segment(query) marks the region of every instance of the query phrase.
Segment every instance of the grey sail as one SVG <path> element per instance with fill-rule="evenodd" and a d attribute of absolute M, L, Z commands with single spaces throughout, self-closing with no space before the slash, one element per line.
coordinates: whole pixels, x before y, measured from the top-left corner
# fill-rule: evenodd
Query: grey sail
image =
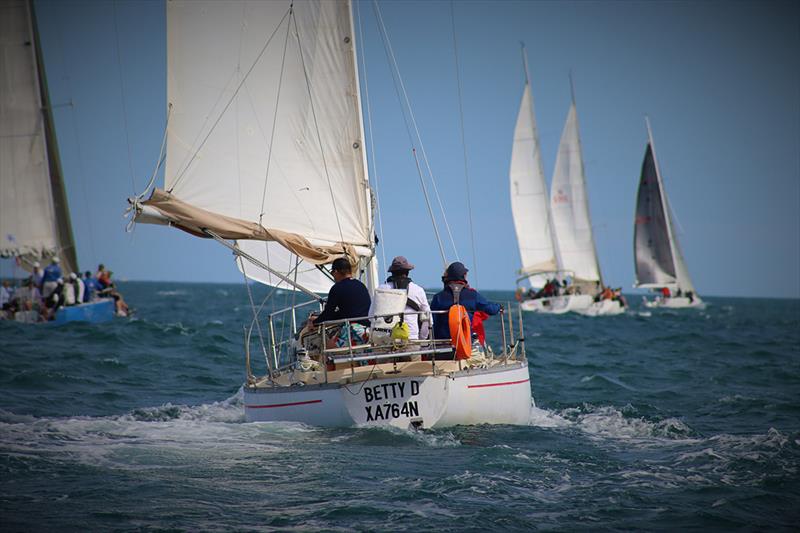
<path fill-rule="evenodd" d="M 636 279 L 635 287 L 653 287 L 674 286 L 676 282 L 676 271 L 670 239 L 670 230 L 660 186 L 652 145 L 648 142 L 642 168 L 637 197 L 634 230 L 634 248 Z"/>
<path fill-rule="evenodd" d="M 60 256 L 65 272 L 77 271 L 77 260 L 44 71 L 32 3 L 24 0 L 0 0 L 0 113 L 0 256 L 21 258 L 23 266 L 30 267 L 33 261 L 43 261 L 55 255 Z"/>

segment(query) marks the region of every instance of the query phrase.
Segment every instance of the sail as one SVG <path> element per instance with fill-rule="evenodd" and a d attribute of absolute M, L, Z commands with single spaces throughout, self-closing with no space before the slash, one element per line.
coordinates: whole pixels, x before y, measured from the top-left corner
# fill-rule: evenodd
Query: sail
<path fill-rule="evenodd" d="M 634 231 L 634 249 L 636 280 L 636 287 L 652 287 L 675 286 L 677 279 L 672 247 L 670 240 L 671 228 L 667 229 L 669 222 L 667 216 L 652 145 L 648 143 L 643 163 L 637 197 Z"/>
<path fill-rule="evenodd" d="M 692 282 L 685 262 L 675 226 L 672 222 L 674 216 L 668 200 L 665 195 L 669 212 L 670 233 L 672 237 L 672 252 L 675 259 L 675 270 L 677 287 L 685 293 L 688 292 L 697 293 Z"/>
<path fill-rule="evenodd" d="M 1 0 L 0 5 L 0 125 L 0 257 L 20 257 L 26 267 L 30 267 L 33 261 L 41 261 L 58 254 L 67 273 L 77 269 L 77 261 L 58 156 L 58 152 L 41 61 L 41 54 L 36 37 L 32 5 L 24 0 Z"/>
<path fill-rule="evenodd" d="M 286 242 L 271 237 L 279 233 L 306 240 L 315 247 L 339 248 L 340 253 L 359 248 L 362 255 L 371 253 L 371 216 L 349 1 L 295 1 L 290 11 L 290 2 L 195 2 L 174 0 L 167 3 L 168 97 L 169 109 L 165 186 L 167 192 L 158 191 L 161 202 L 155 209 L 174 222 L 171 200 L 176 200 L 199 210 L 210 226 L 187 220 L 178 226 L 191 231 L 194 227 L 216 227 L 216 221 L 262 227 L 250 236 L 220 233 L 223 237 L 242 239 L 240 247 L 249 249 L 266 264 L 275 255 L 267 251 Z M 291 250 L 316 264 L 331 261 L 336 255 L 317 261 L 299 249 Z M 278 240 L 280 244 L 244 243 L 248 239 Z"/>
<path fill-rule="evenodd" d="M 549 220 L 547 192 L 538 142 L 530 84 L 526 83 L 521 102 L 514 134 L 510 171 L 510 191 L 512 212 L 522 264 L 522 272 L 528 274 L 539 272 L 551 272 L 558 269 L 558 265 Z"/>
<path fill-rule="evenodd" d="M 563 270 L 571 272 L 576 280 L 599 282 L 601 278 L 590 218 L 576 108 L 573 102 L 570 107 L 560 141 L 551 187 L 550 208 Z"/>

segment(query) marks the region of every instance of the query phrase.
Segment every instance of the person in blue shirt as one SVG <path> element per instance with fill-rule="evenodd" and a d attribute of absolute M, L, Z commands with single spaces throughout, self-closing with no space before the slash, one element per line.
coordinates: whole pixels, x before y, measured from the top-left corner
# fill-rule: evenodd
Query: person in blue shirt
<path fill-rule="evenodd" d="M 94 300 L 98 291 L 100 290 L 100 286 L 96 279 L 92 277 L 92 273 L 90 271 L 86 271 L 84 281 L 85 288 L 84 293 L 84 302 L 89 302 Z"/>
<path fill-rule="evenodd" d="M 52 258 L 51 264 L 45 268 L 42 278 L 42 296 L 47 299 L 53 291 L 57 288 L 58 280 L 63 278 L 62 270 L 59 265 L 60 259 L 58 256 Z"/>
<path fill-rule="evenodd" d="M 466 277 L 468 270 L 461 262 L 453 262 L 447 269 L 442 279 L 445 287 L 433 297 L 430 306 L 432 311 L 447 311 L 455 304 L 454 287 L 459 292 L 458 303 L 466 308 L 471 322 L 476 311 L 482 311 L 490 315 L 495 315 L 501 311 L 502 305 L 489 301 L 476 290 L 469 286 Z M 448 313 L 435 313 L 433 317 L 434 327 L 434 338 L 439 339 L 451 339 Z"/>
<path fill-rule="evenodd" d="M 323 310 L 320 314 L 309 319 L 310 326 L 317 326 L 327 321 L 369 316 L 371 300 L 368 289 L 358 280 L 352 278 L 352 266 L 347 258 L 339 258 L 332 263 L 331 272 L 335 282 L 328 293 L 328 297 Z M 338 333 L 326 343 L 328 347 L 337 346 L 346 346 L 349 339 L 352 344 L 361 344 L 366 341 L 366 333 L 369 326 L 369 320 L 365 319 L 351 323 L 350 331 L 342 327 Z"/>

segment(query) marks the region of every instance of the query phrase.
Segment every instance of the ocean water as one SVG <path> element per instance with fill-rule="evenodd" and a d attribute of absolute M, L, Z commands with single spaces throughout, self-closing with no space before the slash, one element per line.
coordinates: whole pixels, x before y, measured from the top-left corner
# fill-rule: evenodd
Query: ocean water
<path fill-rule="evenodd" d="M 252 315 L 243 285 L 128 283 L 120 285 L 136 315 L 104 325 L 71 324 L 60 328 L 0 323 L 0 529 L 6 531 L 205 530 L 556 530 L 797 529 L 800 508 L 800 300 L 709 298 L 707 310 L 643 310 L 635 299 L 630 313 L 617 317 L 524 316 L 534 406 L 527 426 L 472 426 L 420 432 L 361 428 L 323 429 L 292 423 L 244 423 L 240 387 L 243 378 L 242 327 Z M 487 322 L 490 341 L 500 345 L 498 321 Z M 292 296 L 282 292 L 269 305 L 284 306 Z M 487 292 L 488 296 L 505 302 L 512 294 Z M 256 288 L 254 297 L 260 302 L 266 289 Z"/>

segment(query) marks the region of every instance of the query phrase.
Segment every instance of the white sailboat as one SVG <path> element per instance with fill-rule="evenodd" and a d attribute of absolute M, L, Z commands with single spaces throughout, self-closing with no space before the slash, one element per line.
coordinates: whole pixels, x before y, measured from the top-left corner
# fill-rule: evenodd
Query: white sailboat
<path fill-rule="evenodd" d="M 704 303 L 697 293 L 688 272 L 672 220 L 672 215 L 657 161 L 649 119 L 646 118 L 648 140 L 638 188 L 634 228 L 635 284 L 636 288 L 647 288 L 662 293 L 653 300 L 644 300 L 646 307 L 666 307 L 670 308 L 705 307 Z"/>
<path fill-rule="evenodd" d="M 589 316 L 620 314 L 625 310 L 619 299 L 601 299 L 595 303 L 594 298 L 600 295 L 603 284 L 590 217 L 576 106 L 573 96 L 560 141 L 551 187 L 550 207 L 563 269 L 573 274 L 569 289 L 575 293 L 571 310 Z"/>
<path fill-rule="evenodd" d="M 203 3 L 175 0 L 167 3 L 168 92 L 169 108 L 166 148 L 165 190 L 154 189 L 146 201 L 143 194 L 133 200 L 136 221 L 169 224 L 196 235 L 212 238 L 234 250 L 238 268 L 250 279 L 303 291 L 311 300 L 269 314 L 263 322 L 255 309 L 245 344 L 247 378 L 242 390 L 247 421 L 297 421 L 321 426 L 390 425 L 406 428 L 485 423 L 527 424 L 532 400 L 522 335 L 505 340 L 502 355 L 454 359 L 451 341 L 372 339 L 366 344 L 326 349 L 320 329 L 305 330 L 297 336 L 280 337 L 280 324 L 291 324 L 292 333 L 297 329 L 296 313 L 320 309 L 319 297 L 332 283 L 321 266 L 347 256 L 373 290 L 376 277 L 372 195 L 368 180 L 351 4 L 346 0 Z M 268 371 L 262 378 L 252 375 L 250 353 L 251 338 L 258 341 Z M 405 296 L 397 309 L 383 308 L 382 315 L 403 312 Z M 342 322 L 328 326 L 350 328 Z"/>
<path fill-rule="evenodd" d="M 512 215 L 514 222 L 522 266 L 517 284 L 527 281 L 530 286 L 529 291 L 520 286 L 517 290 L 517 297 L 523 310 L 543 313 L 560 314 L 591 304 L 592 297 L 588 295 L 562 294 L 542 295 L 542 291 L 555 285 L 550 281 L 558 281 L 558 291 L 561 291 L 561 281 L 575 274 L 564 268 L 552 219 L 543 168 L 525 51 L 523 46 L 523 61 L 525 73 L 525 85 L 515 128 L 509 175 Z"/>
<path fill-rule="evenodd" d="M 36 261 L 43 264 L 58 256 L 64 274 L 79 272 L 77 258 L 51 108 L 32 2 L 24 0 L 0 0 L 0 117 L 0 258 L 14 258 L 26 270 L 31 271 Z M 57 323 L 76 321 L 101 322 L 114 317 L 114 300 L 104 299 L 100 301 L 60 308 L 53 319 Z M 40 316 L 32 311 L 17 314 L 17 319 L 37 321 Z"/>

